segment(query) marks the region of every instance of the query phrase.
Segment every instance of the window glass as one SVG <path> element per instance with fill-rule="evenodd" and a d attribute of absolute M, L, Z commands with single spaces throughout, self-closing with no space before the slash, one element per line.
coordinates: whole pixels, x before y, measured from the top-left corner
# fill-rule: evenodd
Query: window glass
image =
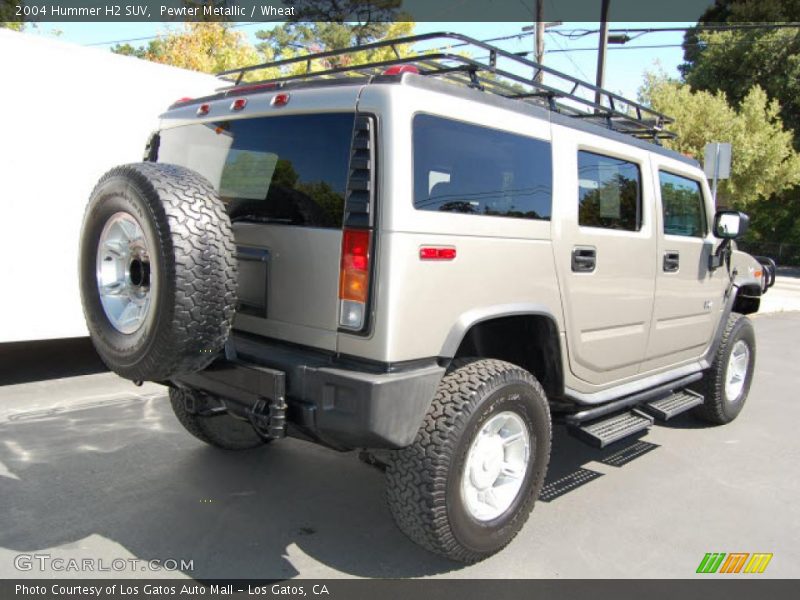
<path fill-rule="evenodd" d="M 698 181 L 693 180 L 666 172 L 659 171 L 664 234 L 693 237 L 704 237 L 706 233 L 706 222 L 701 185 Z"/>
<path fill-rule="evenodd" d="M 584 226 L 633 231 L 638 231 L 641 227 L 641 177 L 639 167 L 634 163 L 619 159 L 586 151 L 578 151 L 579 202 L 579 225 Z"/>
<path fill-rule="evenodd" d="M 177 164 L 193 169 L 204 176 L 215 186 L 226 205 L 233 221 L 249 221 L 320 227 L 341 227 L 354 121 L 354 113 L 337 113 L 253 118 L 196 124 L 162 130 L 158 162 Z"/>
<path fill-rule="evenodd" d="M 487 128 L 427 115 L 416 115 L 413 124 L 414 175 L 414 206 L 419 210 L 453 212 L 480 215 L 549 220 L 551 215 L 552 175 L 551 151 L 549 142 Z"/>

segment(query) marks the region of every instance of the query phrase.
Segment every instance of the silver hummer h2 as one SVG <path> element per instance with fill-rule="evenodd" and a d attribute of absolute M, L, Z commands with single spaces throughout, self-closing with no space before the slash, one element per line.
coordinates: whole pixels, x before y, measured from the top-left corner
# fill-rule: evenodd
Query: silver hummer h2
<path fill-rule="evenodd" d="M 774 264 L 736 251 L 731 241 L 747 229 L 745 214 L 715 210 L 703 172 L 695 161 L 647 141 L 667 137 L 665 115 L 481 42 L 453 34 L 432 34 L 306 57 L 310 74 L 290 74 L 296 59 L 225 72 L 227 86 L 214 96 L 176 103 L 163 116 L 161 128 L 149 141 L 144 162 L 114 168 L 100 180 L 87 207 L 81 243 L 81 286 L 86 317 L 95 346 L 109 367 L 125 378 L 168 384 L 172 407 L 183 427 L 205 442 L 226 449 L 254 448 L 290 434 L 341 450 L 359 450 L 385 470 L 390 508 L 400 529 L 420 545 L 457 561 L 475 562 L 502 549 L 523 526 L 542 487 L 548 466 L 553 421 L 564 423 L 580 438 L 602 447 L 689 409 L 710 423 L 728 423 L 740 413 L 752 380 L 756 346 L 749 318 L 774 278 Z M 365 51 L 431 40 L 462 45 L 457 54 L 442 48 L 419 57 L 356 64 Z M 288 74 L 253 84 L 244 78 L 268 67 Z"/>

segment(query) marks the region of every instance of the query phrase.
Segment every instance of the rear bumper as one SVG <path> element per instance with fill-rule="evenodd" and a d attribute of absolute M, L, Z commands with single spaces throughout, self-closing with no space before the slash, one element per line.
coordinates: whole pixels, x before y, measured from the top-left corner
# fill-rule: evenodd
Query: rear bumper
<path fill-rule="evenodd" d="M 224 399 L 231 410 L 247 410 L 260 401 L 277 399 L 275 395 L 285 394 L 288 422 L 305 434 L 327 444 L 343 448 L 401 448 L 412 443 L 432 401 L 437 386 L 445 370 L 432 360 L 423 364 L 405 365 L 353 364 L 311 351 L 275 343 L 236 338 L 236 358 L 220 358 L 204 371 L 181 377 L 175 383 L 206 391 Z"/>

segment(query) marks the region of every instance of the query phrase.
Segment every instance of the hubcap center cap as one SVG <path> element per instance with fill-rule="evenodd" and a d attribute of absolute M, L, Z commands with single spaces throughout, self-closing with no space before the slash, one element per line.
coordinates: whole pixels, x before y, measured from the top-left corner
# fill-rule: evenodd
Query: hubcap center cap
<path fill-rule="evenodd" d="M 493 436 L 489 438 L 481 440 L 475 451 L 475 459 L 470 470 L 470 476 L 475 487 L 481 490 L 488 488 L 496 480 L 500 473 L 504 455 L 502 442 L 498 436 Z"/>
<path fill-rule="evenodd" d="M 147 240 L 140 224 L 132 215 L 126 212 L 119 212 L 112 215 L 106 222 L 98 240 L 96 274 L 99 298 L 106 316 L 113 328 L 124 334 L 131 334 L 138 330 L 149 318 L 154 289 L 157 280 L 151 261 Z"/>
<path fill-rule="evenodd" d="M 131 262 L 129 266 L 129 278 L 132 285 L 136 287 L 145 287 L 149 286 L 150 272 L 149 262 L 144 261 L 136 256 Z"/>
<path fill-rule="evenodd" d="M 508 510 L 520 492 L 525 480 L 531 458 L 530 435 L 526 424 L 518 413 L 511 411 L 504 411 L 493 416 L 483 424 L 472 440 L 464 464 L 461 482 L 461 498 L 468 513 L 478 521 L 488 521 L 498 517 Z"/>

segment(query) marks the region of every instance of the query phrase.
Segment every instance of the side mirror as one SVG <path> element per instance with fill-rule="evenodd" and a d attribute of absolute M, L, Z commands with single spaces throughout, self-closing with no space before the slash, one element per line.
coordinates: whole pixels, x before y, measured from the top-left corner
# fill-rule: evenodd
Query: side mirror
<path fill-rule="evenodd" d="M 723 210 L 717 212 L 714 219 L 713 233 L 717 238 L 729 240 L 741 237 L 745 234 L 749 226 L 749 218 L 745 213 L 729 210 Z"/>

